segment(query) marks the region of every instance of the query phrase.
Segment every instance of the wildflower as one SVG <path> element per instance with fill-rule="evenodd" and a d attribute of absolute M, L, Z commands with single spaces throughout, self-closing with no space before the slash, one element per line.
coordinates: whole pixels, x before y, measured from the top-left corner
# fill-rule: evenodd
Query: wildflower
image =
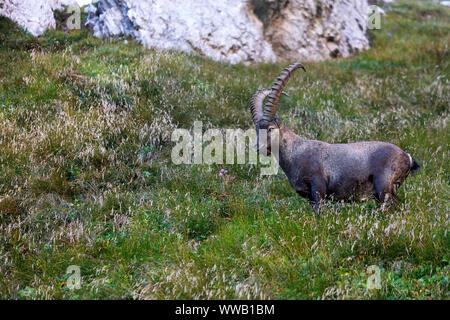
<path fill-rule="evenodd" d="M 393 35 L 389 32 L 388 31 L 387 35 L 390 39 L 392 36 Z"/>
<path fill-rule="evenodd" d="M 222 177 L 223 175 L 223 173 L 218 173 L 220 174 L 218 175 Z"/>
<path fill-rule="evenodd" d="M 417 74 L 413 76 L 416 78 L 417 79 L 421 78 L 420 77 L 420 75 Z"/>

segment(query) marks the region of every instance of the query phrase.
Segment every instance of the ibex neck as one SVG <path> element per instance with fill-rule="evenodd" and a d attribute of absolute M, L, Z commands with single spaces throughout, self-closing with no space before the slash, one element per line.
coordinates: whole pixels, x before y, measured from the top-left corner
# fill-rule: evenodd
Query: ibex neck
<path fill-rule="evenodd" d="M 280 166 L 288 177 L 290 172 L 293 167 L 293 151 L 295 147 L 304 142 L 304 140 L 297 135 L 288 128 L 283 124 L 280 128 L 280 136 L 279 153 L 279 157 L 278 161 Z"/>

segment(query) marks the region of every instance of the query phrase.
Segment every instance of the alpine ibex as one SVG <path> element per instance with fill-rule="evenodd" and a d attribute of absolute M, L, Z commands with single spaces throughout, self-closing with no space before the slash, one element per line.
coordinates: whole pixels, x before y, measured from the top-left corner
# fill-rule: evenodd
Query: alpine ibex
<path fill-rule="evenodd" d="M 279 100 L 285 86 L 292 72 L 299 68 L 306 70 L 302 63 L 294 63 L 285 69 L 274 83 L 271 89 L 258 90 L 251 99 L 251 113 L 257 132 L 257 152 L 265 154 L 271 154 L 271 134 L 278 128 L 278 155 L 274 154 L 291 185 L 300 196 L 308 198 L 312 205 L 314 211 L 318 216 L 322 200 L 328 197 L 336 199 L 349 200 L 374 196 L 383 204 L 383 208 L 388 201 L 395 198 L 395 192 L 411 172 L 417 171 L 420 167 L 410 155 L 391 143 L 375 141 L 350 143 L 346 144 L 331 144 L 319 141 L 303 139 L 294 133 L 281 121 L 276 112 Z M 260 130 L 266 130 L 267 134 L 261 135 Z M 263 101 L 268 98 L 263 111 Z"/>

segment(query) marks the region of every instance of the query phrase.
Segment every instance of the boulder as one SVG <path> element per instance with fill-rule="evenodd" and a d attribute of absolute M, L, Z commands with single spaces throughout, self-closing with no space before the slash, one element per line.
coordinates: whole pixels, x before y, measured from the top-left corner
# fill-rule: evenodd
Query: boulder
<path fill-rule="evenodd" d="M 53 11 L 58 9 L 61 10 L 64 5 L 76 5 L 76 0 L 34 0 L 30 1 L 24 0 L 4 0 L 0 6 L 0 15 L 5 16 L 16 22 L 33 35 L 37 36 L 43 33 L 50 28 L 55 28 L 56 24 Z"/>
<path fill-rule="evenodd" d="M 87 24 L 91 26 L 96 36 L 103 37 L 128 36 L 136 39 L 147 47 L 188 52 L 197 54 L 217 60 L 232 63 L 272 62 L 280 60 L 289 60 L 314 61 L 347 56 L 368 48 L 369 42 L 366 33 L 369 9 L 367 0 L 229 0 L 225 1 L 207 0 L 101 0 L 89 6 L 89 14 Z M 85 0 L 4 0 L 0 13 L 19 23 L 33 35 L 40 35 L 48 28 L 55 28 L 53 10 Z"/>
<path fill-rule="evenodd" d="M 130 36 L 135 38 L 147 47 L 178 50 L 210 57 L 215 60 L 236 63 L 243 61 L 274 61 L 276 57 L 270 45 L 263 37 L 263 25 L 249 9 L 248 5 L 245 1 L 239 0 L 218 1 L 206 0 L 187 1 L 183 0 L 161 1 L 106 0 L 98 2 L 96 6 L 91 6 L 92 10 L 89 15 L 88 22 L 93 28 L 95 36 L 106 37 L 121 35 Z"/>
<path fill-rule="evenodd" d="M 339 57 L 345 57 L 370 47 L 366 33 L 368 14 L 368 0 L 229 0 L 225 1 L 207 0 L 173 0 L 169 1 L 159 0 L 100 0 L 96 5 L 91 5 L 87 23 L 92 26 L 95 35 L 99 37 L 107 37 L 123 35 L 135 38 L 147 47 L 178 50 L 190 53 L 195 53 L 220 61 L 235 63 L 269 62 L 280 60 L 321 60 Z"/>

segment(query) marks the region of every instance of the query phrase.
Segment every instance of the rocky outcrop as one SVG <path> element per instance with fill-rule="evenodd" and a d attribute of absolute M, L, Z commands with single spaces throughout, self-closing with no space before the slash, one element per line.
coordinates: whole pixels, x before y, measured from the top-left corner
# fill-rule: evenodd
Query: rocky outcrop
<path fill-rule="evenodd" d="M 90 13 L 88 22 L 93 28 L 95 35 L 100 37 L 107 36 L 126 35 L 134 37 L 148 47 L 178 50 L 210 57 L 216 60 L 234 63 L 245 61 L 274 61 L 276 57 L 270 45 L 263 37 L 263 25 L 251 11 L 247 3 L 241 0 L 216 1 L 210 0 L 203 0 L 189 1 L 183 0 L 159 1 L 145 0 L 141 1 L 125 0 L 105 0 L 98 3 Z"/>
<path fill-rule="evenodd" d="M 208 0 L 100 0 L 97 3 L 90 5 L 88 23 L 93 29 L 95 35 L 101 37 L 110 37 L 123 35 L 135 38 L 146 46 L 195 53 L 220 61 L 235 63 L 264 62 L 282 60 L 320 60 L 337 57 L 344 57 L 368 48 L 369 44 L 366 34 L 368 14 L 368 0 L 230 0 L 224 1 Z M 82 0 L 4 0 L 0 13 L 17 22 L 34 35 L 40 35 L 48 28 L 55 28 L 54 9 L 62 9 L 62 5 L 74 4 Z"/>
<path fill-rule="evenodd" d="M 264 22 L 264 37 L 271 45 L 277 57 L 283 59 L 296 60 L 323 60 L 328 58 L 345 57 L 368 48 L 369 44 L 366 34 L 366 30 L 369 10 L 367 2 L 358 0 L 338 0 L 334 1 L 320 0 L 315 1 L 305 0 L 292 1 L 288 0 L 270 1 L 251 0 L 255 14 Z"/>
<path fill-rule="evenodd" d="M 91 6 L 88 22 L 93 28 L 96 36 L 103 37 L 122 35 L 132 36 L 148 47 L 178 50 L 193 53 L 232 63 L 272 61 L 289 59 L 308 60 L 321 60 L 336 57 L 345 57 L 351 54 L 368 48 L 369 44 L 366 34 L 368 11 L 367 0 L 229 0 L 225 1 L 207 0 L 198 0 L 194 1 L 178 0 L 167 1 L 161 0 L 100 0 L 97 4 Z"/>
<path fill-rule="evenodd" d="M 38 36 L 50 28 L 55 28 L 56 24 L 53 11 L 58 9 L 62 9 L 64 5 L 76 5 L 76 0 L 34 0 L 30 1 L 16 0 L 6 0 L 0 2 L 0 15 L 5 16 L 16 22 L 34 36 Z"/>

